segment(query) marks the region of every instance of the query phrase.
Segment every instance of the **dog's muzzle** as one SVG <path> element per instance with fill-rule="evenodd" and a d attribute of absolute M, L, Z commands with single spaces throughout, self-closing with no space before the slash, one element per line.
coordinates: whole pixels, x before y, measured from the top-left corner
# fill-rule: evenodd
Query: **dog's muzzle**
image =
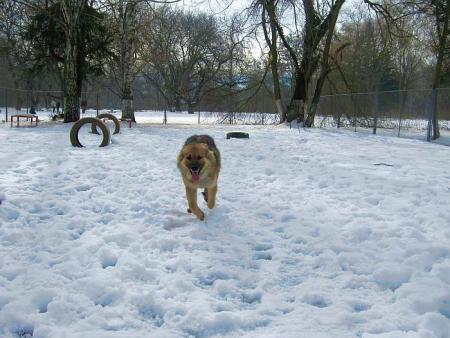
<path fill-rule="evenodd" d="M 201 169 L 197 166 L 191 166 L 190 168 L 190 172 L 192 176 L 192 180 L 195 182 L 198 182 L 200 179 L 200 173 Z"/>

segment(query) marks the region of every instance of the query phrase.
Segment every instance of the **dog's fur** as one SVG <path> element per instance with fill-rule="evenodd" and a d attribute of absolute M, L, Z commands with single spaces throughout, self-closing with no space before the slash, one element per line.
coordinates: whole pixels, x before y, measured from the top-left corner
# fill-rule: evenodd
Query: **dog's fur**
<path fill-rule="evenodd" d="M 205 135 L 193 135 L 187 139 L 177 158 L 177 163 L 185 186 L 187 199 L 189 208 L 186 210 L 190 213 L 194 213 L 200 221 L 204 219 L 204 214 L 197 204 L 197 188 L 204 188 L 203 195 L 209 209 L 211 209 L 215 207 L 216 196 L 218 188 L 217 184 L 221 163 L 220 154 L 212 137 Z"/>

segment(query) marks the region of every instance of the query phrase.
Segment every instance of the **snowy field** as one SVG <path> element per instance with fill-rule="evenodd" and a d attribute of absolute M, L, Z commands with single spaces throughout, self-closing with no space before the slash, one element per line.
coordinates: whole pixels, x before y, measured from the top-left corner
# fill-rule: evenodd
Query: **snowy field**
<path fill-rule="evenodd" d="M 97 148 L 98 137 L 83 130 L 82 141 L 88 146 L 80 149 L 71 147 L 68 136 L 70 125 L 42 123 L 38 128 L 9 128 L 9 124 L 0 124 L 0 330 L 0 337 L 76 338 L 201 337 L 280 337 L 449 338 L 450 325 L 450 148 L 421 141 L 317 129 L 299 131 L 281 126 L 163 126 L 139 125 L 130 129 L 125 126 L 108 147 Z M 204 223 L 187 213 L 183 186 L 176 167 L 176 156 L 185 139 L 195 133 L 207 133 L 215 137 L 223 159 L 216 210 L 208 211 L 202 200 L 200 207 L 207 213 Z M 225 139 L 226 131 L 242 130 L 250 133 L 250 140 Z"/>

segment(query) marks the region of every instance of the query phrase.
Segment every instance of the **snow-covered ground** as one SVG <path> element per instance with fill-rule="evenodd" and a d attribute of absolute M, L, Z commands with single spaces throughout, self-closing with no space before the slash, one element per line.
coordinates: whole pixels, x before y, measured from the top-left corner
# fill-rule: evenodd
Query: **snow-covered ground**
<path fill-rule="evenodd" d="M 168 124 L 179 124 L 202 125 L 229 124 L 230 118 L 234 124 L 241 125 L 246 124 L 253 125 L 267 125 L 278 124 L 279 120 L 277 114 L 263 113 L 236 113 L 232 116 L 228 113 L 219 113 L 203 112 L 192 114 L 185 112 L 173 112 L 167 111 L 165 115 L 163 111 L 146 110 L 135 112 L 135 116 L 138 123 L 155 124 L 164 124 L 164 120 Z M 409 119 L 404 119 L 401 124 L 400 137 L 405 138 L 414 139 L 426 141 L 427 127 L 427 121 L 422 119 L 413 120 Z M 388 127 L 383 128 L 377 127 L 377 134 L 385 136 L 399 137 L 398 124 L 399 120 L 393 119 L 386 119 L 380 124 Z M 442 120 L 440 123 L 440 130 L 441 138 L 432 142 L 444 145 L 450 146 L 450 121 Z M 321 128 L 332 130 L 336 130 L 336 123 L 331 116 L 316 116 L 315 125 Z M 372 127 L 364 127 L 358 126 L 355 130 L 350 121 L 343 120 L 341 130 L 346 130 L 350 132 L 355 131 L 371 135 L 373 131 Z M 41 121 L 49 121 L 51 118 L 51 111 L 47 110 L 36 111 Z M 120 119 L 121 115 L 121 110 L 110 110 L 102 109 L 98 113 L 111 113 Z M 81 117 L 93 116 L 97 116 L 97 111 L 93 109 L 88 109 Z M 0 121 L 6 121 L 5 107 L 0 108 Z M 9 108 L 9 116 L 16 113 L 15 108 Z M 20 113 L 26 113 L 25 108 Z"/>
<path fill-rule="evenodd" d="M 71 147 L 68 136 L 70 125 L 44 123 L 36 128 L 10 128 L 6 123 L 0 126 L 0 337 L 7 337 L 213 337 L 318 337 L 449 338 L 450 323 L 450 148 L 420 141 L 336 131 L 291 129 L 281 126 L 160 126 L 138 125 L 129 130 L 125 125 L 109 147 L 97 148 L 98 136 L 87 134 L 83 127 L 82 141 L 88 146 L 80 149 Z M 212 212 L 201 202 L 207 218 L 202 223 L 187 212 L 183 186 L 176 167 L 176 156 L 185 139 L 195 133 L 207 133 L 213 136 L 222 154 L 223 166 L 219 182 L 218 205 Z M 226 131 L 243 130 L 250 133 L 250 139 L 225 139 Z"/>

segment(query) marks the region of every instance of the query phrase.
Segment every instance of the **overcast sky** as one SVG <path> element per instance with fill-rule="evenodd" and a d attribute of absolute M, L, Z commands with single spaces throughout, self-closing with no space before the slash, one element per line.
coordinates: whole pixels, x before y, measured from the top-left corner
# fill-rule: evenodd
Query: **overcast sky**
<path fill-rule="evenodd" d="M 202 10 L 214 14 L 225 15 L 230 14 L 241 11 L 245 9 L 251 4 L 252 0 L 182 0 L 176 5 L 182 7 L 188 10 Z M 346 12 L 356 7 L 356 6 L 360 6 L 363 2 L 362 0 L 346 0 L 341 10 L 341 18 L 344 17 Z"/>
<path fill-rule="evenodd" d="M 250 0 L 181 0 L 178 5 L 183 7 L 187 9 L 193 10 L 200 9 L 211 13 L 218 14 L 230 14 L 237 11 L 241 11 L 247 7 L 251 2 Z"/>

